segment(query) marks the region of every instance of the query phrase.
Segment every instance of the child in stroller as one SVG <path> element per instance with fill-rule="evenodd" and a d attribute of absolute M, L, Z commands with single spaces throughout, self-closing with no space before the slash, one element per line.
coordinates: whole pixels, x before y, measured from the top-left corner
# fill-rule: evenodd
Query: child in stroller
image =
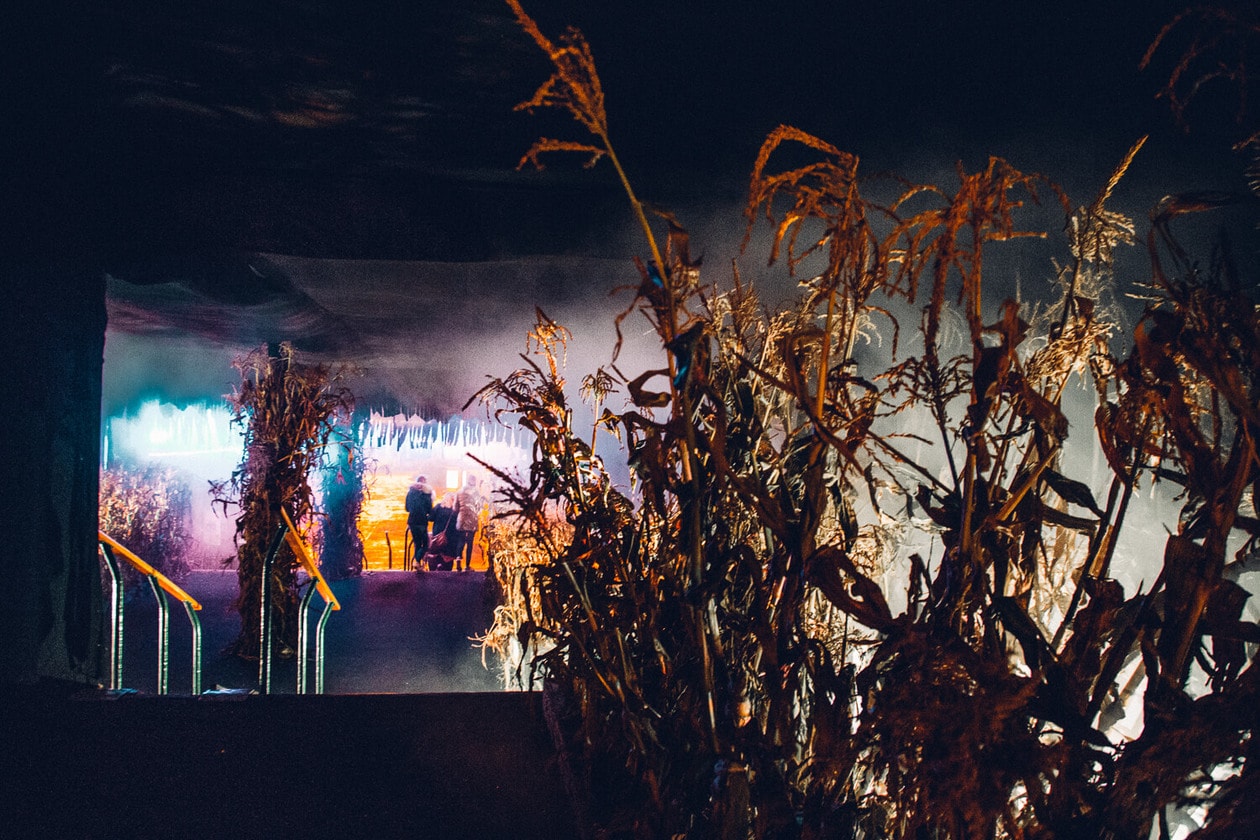
<path fill-rule="evenodd" d="M 455 529 L 455 519 L 451 508 L 443 504 L 439 504 L 432 510 L 433 533 L 418 572 L 426 568 L 431 571 L 451 571 L 456 559 L 460 555 L 461 541 L 460 533 Z"/>

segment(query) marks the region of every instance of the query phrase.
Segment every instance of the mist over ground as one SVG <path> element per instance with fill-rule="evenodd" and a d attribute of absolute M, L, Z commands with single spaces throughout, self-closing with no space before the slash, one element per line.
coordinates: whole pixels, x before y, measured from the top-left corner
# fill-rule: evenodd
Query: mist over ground
<path fill-rule="evenodd" d="M 363 403 L 444 416 L 457 412 L 493 376 L 504 376 L 519 366 L 538 308 L 574 333 L 569 355 L 575 380 L 611 357 L 615 341 L 613 319 L 631 300 L 630 294 L 613 294 L 620 287 L 638 284 L 637 271 L 630 262 L 584 258 L 531 258 L 473 263 L 325 260 L 258 254 L 249 265 L 268 276 L 273 295 L 252 301 L 209 300 L 185 283 L 140 286 L 112 279 L 109 286 L 110 329 L 107 337 L 104 412 L 109 415 L 153 395 L 177 399 L 216 398 L 230 392 L 240 376 L 231 368 L 232 359 L 269 342 L 292 341 L 301 360 L 354 368 L 346 382 Z M 647 362 L 652 350 L 641 339 L 641 319 L 627 319 L 623 361 L 632 369 Z"/>

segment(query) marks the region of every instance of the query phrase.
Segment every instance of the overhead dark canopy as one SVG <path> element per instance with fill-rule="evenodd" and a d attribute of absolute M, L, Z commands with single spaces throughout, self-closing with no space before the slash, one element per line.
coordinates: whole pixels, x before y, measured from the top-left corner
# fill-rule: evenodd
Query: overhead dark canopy
<path fill-rule="evenodd" d="M 88 250 L 104 256 L 114 273 L 149 282 L 161 280 L 153 255 L 229 250 L 335 258 L 471 260 L 582 249 L 608 256 L 628 250 L 606 235 L 627 219 L 610 172 L 589 173 L 559 159 L 544 176 L 515 172 L 514 163 L 536 135 L 579 136 L 561 116 L 513 113 L 549 72 L 545 61 L 498 0 L 435 0 L 418 4 L 366 0 L 283 0 L 180 3 L 138 1 L 41 6 L 39 14 L 11 16 L 10 84 L 17 87 L 4 140 L 19 246 L 36 254 Z M 587 33 L 602 71 L 615 140 L 644 198 L 679 209 L 738 199 L 759 142 L 777 123 L 790 123 L 864 156 L 876 168 L 950 167 L 957 158 L 978 166 L 989 152 L 1017 158 L 1020 166 L 1094 185 L 1136 136 L 1170 124 L 1153 97 L 1161 80 L 1136 68 L 1143 50 L 1180 3 L 923 3 L 867 4 L 806 0 L 769 4 L 591 3 L 539 0 L 526 6 L 552 34 L 572 23 Z"/>
<path fill-rule="evenodd" d="M 353 365 L 358 371 L 349 384 L 359 401 L 371 407 L 396 406 L 440 417 L 457 411 L 492 375 L 503 376 L 519 365 L 527 331 L 534 325 L 537 301 L 549 301 L 546 314 L 584 335 L 601 362 L 613 349 L 612 320 L 629 302 L 629 296 L 609 297 L 608 288 L 635 282 L 635 269 L 629 261 L 572 257 L 528 258 L 482 262 L 435 262 L 328 260 L 257 254 L 215 261 L 210 277 L 192 270 L 204 260 L 182 267 L 166 262 L 162 270 L 171 282 L 141 285 L 109 279 L 108 306 L 111 332 L 106 352 L 112 374 L 104 384 L 103 413 L 113 416 L 155 394 L 169 401 L 213 400 L 228 392 L 238 376 L 227 366 L 233 357 L 264 344 L 289 340 L 305 361 Z M 595 364 L 591 358 L 573 359 L 574 377 Z M 245 289 L 234 289 L 228 278 L 247 278 Z M 630 335 L 628 349 L 639 345 Z"/>

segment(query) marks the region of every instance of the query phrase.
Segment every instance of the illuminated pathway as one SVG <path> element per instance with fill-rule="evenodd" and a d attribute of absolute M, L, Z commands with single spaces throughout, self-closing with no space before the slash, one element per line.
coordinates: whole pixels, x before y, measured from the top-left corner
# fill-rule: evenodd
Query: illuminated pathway
<path fill-rule="evenodd" d="M 529 469 L 530 453 L 519 428 L 455 417 L 442 421 L 425 419 L 417 415 L 389 415 L 373 412 L 355 427 L 361 454 L 367 465 L 364 481 L 365 495 L 358 521 L 364 552 L 364 569 L 401 571 L 409 565 L 407 519 L 404 501 L 409 487 L 419 474 L 427 475 L 435 491 L 434 504 L 452 505 L 455 494 L 471 476 L 483 482 L 482 494 L 492 497 L 494 483 L 481 461 L 509 473 L 520 473 Z M 151 400 L 142 404 L 134 414 L 107 418 L 102 441 L 102 467 L 135 469 L 152 466 L 173 469 L 190 491 L 190 532 L 194 538 L 193 567 L 215 569 L 220 558 L 234 554 L 233 521 L 224 517 L 222 509 L 215 507 L 206 489 L 211 482 L 225 482 L 242 460 L 243 430 L 233 419 L 227 403 L 200 403 L 182 406 Z M 337 471 L 336 463 L 310 481 L 317 490 Z M 473 560 L 474 568 L 486 568 L 479 546 Z"/>

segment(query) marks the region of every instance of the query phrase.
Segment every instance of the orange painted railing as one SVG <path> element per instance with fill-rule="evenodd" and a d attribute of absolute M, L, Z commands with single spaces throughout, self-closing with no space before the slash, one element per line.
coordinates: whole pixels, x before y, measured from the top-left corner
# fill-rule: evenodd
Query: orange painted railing
<path fill-rule="evenodd" d="M 201 605 L 184 590 L 147 562 L 105 533 L 98 530 L 98 542 L 111 577 L 112 591 L 110 610 L 110 670 L 109 689 L 116 690 L 122 689 L 122 663 L 124 636 L 124 596 L 121 577 L 117 565 L 117 558 L 121 557 L 146 577 L 154 594 L 158 609 L 158 660 L 157 693 L 166 694 L 168 690 L 169 658 L 169 612 L 164 592 L 174 597 L 183 605 L 192 629 L 192 694 L 201 694 L 201 627 L 196 612 L 202 609 Z"/>
<path fill-rule="evenodd" d="M 307 693 L 308 684 L 308 615 L 311 597 L 317 591 L 326 603 L 318 623 L 315 642 L 315 693 L 323 693 L 324 667 L 323 640 L 327 621 L 331 611 L 341 610 L 341 606 L 321 571 L 313 554 L 302 538 L 287 511 L 281 508 L 282 523 L 264 564 L 262 579 L 260 637 L 260 688 L 263 694 L 270 693 L 273 646 L 271 612 L 269 593 L 270 572 L 282 540 L 287 542 L 300 564 L 312 581 L 301 601 L 298 624 L 298 645 L 297 694 Z"/>
<path fill-rule="evenodd" d="M 340 610 L 340 605 L 326 580 L 319 569 L 318 564 L 309 548 L 299 534 L 296 527 L 286 511 L 281 509 L 282 518 L 287 528 L 286 539 L 304 569 L 314 582 L 317 589 L 328 605 L 334 610 Z"/>
<path fill-rule="evenodd" d="M 202 607 L 192 596 L 151 565 L 133 553 L 120 543 L 110 537 L 102 531 L 98 531 L 98 538 L 100 542 L 111 547 L 117 556 L 121 556 L 140 572 L 154 579 L 158 586 L 181 602 L 186 603 L 194 610 L 200 611 Z"/>

